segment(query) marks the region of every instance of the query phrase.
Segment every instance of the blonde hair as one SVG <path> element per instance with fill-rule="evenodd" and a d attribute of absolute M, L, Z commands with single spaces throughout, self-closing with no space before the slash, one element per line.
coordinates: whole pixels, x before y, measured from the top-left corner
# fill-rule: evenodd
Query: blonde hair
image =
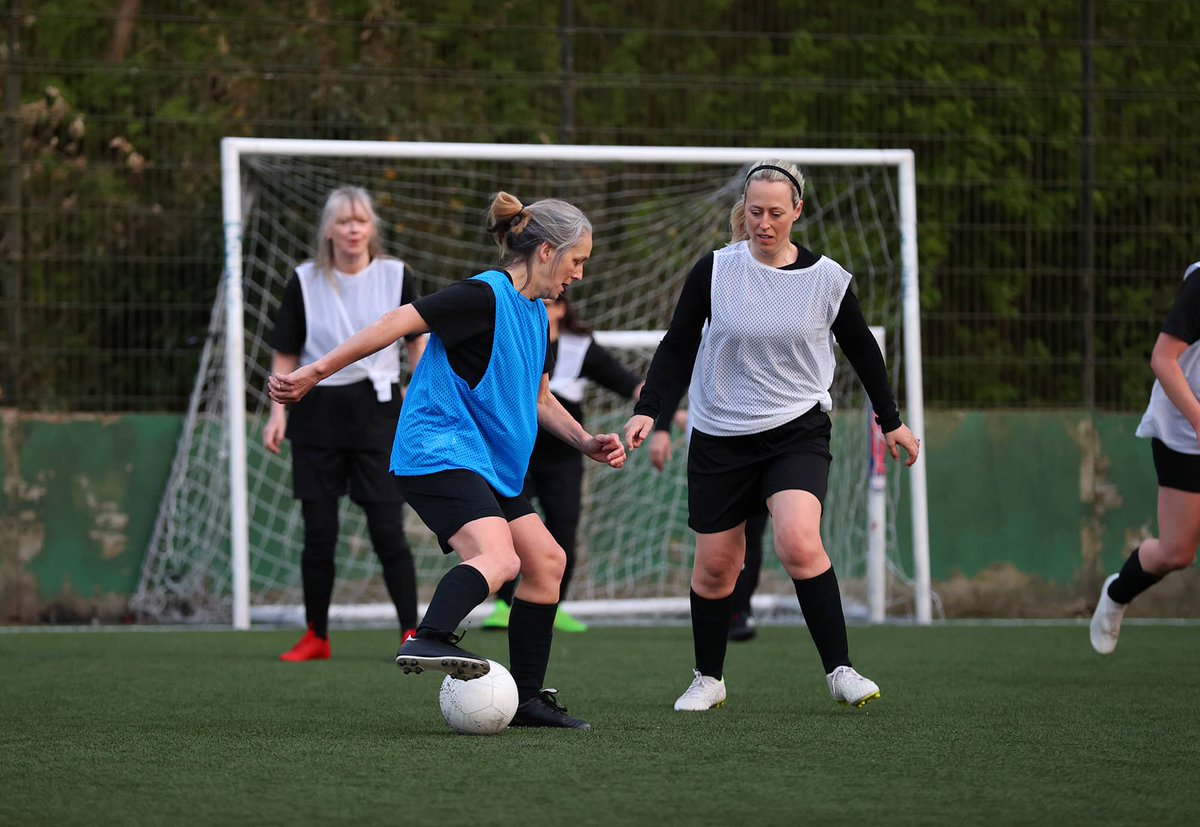
<path fill-rule="evenodd" d="M 579 208 L 568 202 L 558 199 L 543 199 L 526 206 L 516 196 L 501 190 L 493 196 L 487 212 L 486 228 L 496 241 L 500 252 L 499 265 L 504 266 L 520 262 L 527 264 L 542 243 L 548 243 L 555 252 L 552 267 L 556 265 L 584 235 L 592 231 L 591 223 Z"/>
<path fill-rule="evenodd" d="M 372 261 L 382 254 L 382 241 L 380 237 L 380 222 L 369 193 L 364 188 L 353 186 L 344 186 L 332 191 L 327 198 L 323 208 L 317 230 L 314 261 L 317 272 L 329 279 L 336 286 L 333 243 L 329 235 L 334 223 L 345 207 L 358 208 L 367 216 L 372 228 L 371 236 L 368 242 L 368 253 Z"/>
<path fill-rule="evenodd" d="M 741 196 L 733 207 L 730 214 L 731 244 L 748 239 L 749 235 L 745 221 L 745 195 L 750 183 L 757 181 L 779 182 L 787 184 L 792 191 L 792 208 L 798 208 L 802 200 L 805 181 L 804 177 L 798 166 L 786 161 L 776 159 L 755 162 L 751 167 L 743 185 Z"/>

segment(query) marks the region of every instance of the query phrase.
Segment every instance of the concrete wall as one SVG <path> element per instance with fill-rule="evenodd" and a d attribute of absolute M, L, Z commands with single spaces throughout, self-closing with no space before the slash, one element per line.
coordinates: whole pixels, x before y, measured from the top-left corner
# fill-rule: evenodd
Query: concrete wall
<path fill-rule="evenodd" d="M 1148 443 L 1133 437 L 1136 415 L 1102 415 L 1092 418 L 1075 411 L 1054 412 L 932 412 L 927 418 L 926 451 L 933 579 L 950 615 L 1055 616 L 1087 613 L 1103 572 L 1115 570 L 1140 537 L 1155 532 L 1156 486 Z M 169 415 L 73 416 L 28 415 L 1 411 L 3 472 L 0 506 L 0 622 L 120 619 L 137 580 L 181 426 L 181 417 Z M 1200 614 L 1200 590 L 1194 570 L 1155 589 L 1162 597 L 1144 604 L 1146 611 L 1178 615 Z"/>
<path fill-rule="evenodd" d="M 1140 415 L 1105 414 L 1089 417 L 1078 411 L 1022 412 L 937 412 L 928 417 L 926 438 L 932 577 L 950 616 L 1089 616 L 1103 575 L 1116 570 L 1141 539 L 1156 533 L 1157 484 L 1148 441 L 1133 437 Z M 1136 603 L 1132 614 L 1200 616 L 1200 579 L 1194 569 L 1171 577 Z"/>
<path fill-rule="evenodd" d="M 44 620 L 75 622 L 96 617 L 119 620 L 136 585 L 143 553 L 148 542 L 181 427 L 181 417 L 169 415 L 102 416 L 59 416 L 19 414 L 11 410 L 0 413 L 3 474 L 0 498 L 0 622 Z"/>

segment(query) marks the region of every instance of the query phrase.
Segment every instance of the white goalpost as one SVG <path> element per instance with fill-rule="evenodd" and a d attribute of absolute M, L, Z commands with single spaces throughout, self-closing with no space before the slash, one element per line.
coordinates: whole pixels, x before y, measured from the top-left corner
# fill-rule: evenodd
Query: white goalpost
<path fill-rule="evenodd" d="M 646 369 L 691 263 L 728 240 L 728 214 L 749 164 L 769 157 L 795 161 L 806 175 L 805 211 L 794 232 L 797 242 L 837 260 L 855 276 L 855 289 L 887 360 L 905 422 L 919 438 L 924 432 L 917 268 L 915 166 L 911 150 L 569 146 L 226 138 L 221 145 L 225 262 L 199 373 L 135 597 L 133 609 L 156 620 L 224 622 L 243 630 L 255 622 L 300 622 L 300 511 L 291 498 L 289 458 L 268 454 L 258 441 L 268 406 L 264 386 L 270 363 L 269 338 L 283 286 L 297 264 L 310 256 L 310 237 L 326 193 L 339 185 L 356 184 L 373 193 L 384 226 L 385 249 L 412 265 L 422 295 L 480 271 L 495 255 L 482 228 L 483 210 L 492 192 L 507 188 L 527 202 L 552 195 L 576 202 L 595 223 L 595 250 L 585 280 L 572 292 L 581 316 L 596 328 L 596 340 L 636 372 Z M 901 616 L 923 625 L 932 621 L 925 460 L 904 471 L 884 459 L 879 435 L 853 371 L 840 362 L 835 385 L 833 464 L 822 532 L 841 579 L 848 615 L 876 623 Z M 685 448 L 679 436 L 674 462 L 659 475 L 637 454 L 622 472 L 588 469 L 571 610 L 579 616 L 633 622 L 685 616 L 692 541 L 686 526 Z M 360 512 L 344 502 L 333 619 L 391 617 Z M 420 594 L 424 599 L 448 565 L 424 525 L 408 510 L 405 525 L 417 559 Z M 591 389 L 585 405 L 590 430 L 619 431 L 632 406 Z M 768 548 L 756 607 L 793 606 L 789 583 Z"/>

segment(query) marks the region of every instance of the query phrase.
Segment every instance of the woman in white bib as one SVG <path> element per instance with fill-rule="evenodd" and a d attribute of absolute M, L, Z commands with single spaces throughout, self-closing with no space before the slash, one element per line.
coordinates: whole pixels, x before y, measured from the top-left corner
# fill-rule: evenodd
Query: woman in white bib
<path fill-rule="evenodd" d="M 702 712 L 725 704 L 724 665 L 735 583 L 745 560 L 745 524 L 765 500 L 772 518 L 775 550 L 791 579 L 834 700 L 860 708 L 880 694 L 878 685 L 851 666 L 838 582 L 820 536 L 820 520 L 829 477 L 834 337 L 865 387 L 894 460 L 904 448 L 909 466 L 918 458 L 918 441 L 901 421 L 879 349 L 850 287 L 851 275 L 836 262 L 793 243 L 789 235 L 802 210 L 804 181 L 798 167 L 784 160 L 768 160 L 754 164 L 745 177 L 742 194 L 731 212 L 731 244 L 697 261 L 684 284 L 670 326 L 654 356 L 642 394 L 624 431 L 629 449 L 637 448 L 651 433 L 657 416 L 674 410 L 688 382 L 692 431 L 688 454 L 689 525 L 697 535 L 690 596 L 695 661 L 693 682 L 674 704 L 676 711 Z"/>
<path fill-rule="evenodd" d="M 1110 654 L 1115 650 L 1125 609 L 1134 598 L 1173 571 L 1192 566 L 1200 543 L 1200 261 L 1185 270 L 1184 281 L 1154 346 L 1150 362 L 1155 378 L 1148 406 L 1135 435 L 1151 440 L 1151 449 L 1158 482 L 1158 537 L 1147 539 L 1132 551 L 1119 572 L 1105 579 L 1090 626 L 1091 645 L 1098 654 Z"/>
<path fill-rule="evenodd" d="M 417 598 L 414 560 L 403 530 L 404 499 L 394 476 L 389 472 L 390 448 L 401 406 L 400 385 L 401 347 L 397 342 L 326 379 L 288 413 L 286 407 L 273 401 L 262 439 L 267 450 L 279 454 L 285 437 L 291 442 L 294 496 L 300 501 L 305 525 L 301 567 L 307 630 L 300 641 L 280 657 L 287 662 L 329 659 L 329 610 L 335 578 L 335 553 L 339 532 L 339 501 L 346 494 L 364 510 L 372 545 L 382 567 L 385 585 L 394 605 L 402 640 L 417 624 Z M 368 192 L 358 187 L 343 187 L 329 194 L 319 222 L 314 258 L 299 265 L 285 289 L 272 338 L 272 373 L 287 373 L 312 362 L 384 314 L 416 299 L 413 274 L 401 260 L 383 255 L 378 218 Z M 407 337 L 403 350 L 413 370 L 424 352 L 425 336 Z"/>

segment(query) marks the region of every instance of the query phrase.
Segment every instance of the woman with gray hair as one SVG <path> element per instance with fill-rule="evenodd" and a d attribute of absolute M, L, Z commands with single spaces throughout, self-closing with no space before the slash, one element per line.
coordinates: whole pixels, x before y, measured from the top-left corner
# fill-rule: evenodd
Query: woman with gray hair
<path fill-rule="evenodd" d="M 566 555 L 521 491 L 539 425 L 592 459 L 620 469 L 626 454 L 617 434 L 590 435 L 549 391 L 548 320 L 543 299 L 556 299 L 581 278 L 592 249 L 592 227 L 581 211 L 567 202 L 549 198 L 526 206 L 505 191 L 493 196 L 485 225 L 501 251 L 497 266 L 391 312 L 321 358 L 289 374 L 269 378 L 271 398 L 283 404 L 298 402 L 318 381 L 410 334 L 431 332 L 427 351 L 414 375 L 396 431 L 390 463 L 409 504 L 437 536 L 444 552 L 455 552 L 462 562 L 442 577 L 414 637 L 401 645 L 395 662 L 406 673 L 434 669 L 468 681 L 489 672 L 488 660 L 458 648 L 458 629 L 468 614 L 504 583 L 521 574 L 508 629 L 511 672 L 518 687 L 519 706 L 511 725 L 590 730 L 588 722 L 567 715 L 552 689 L 543 688 Z"/>
<path fill-rule="evenodd" d="M 380 561 L 385 584 L 395 607 L 402 639 L 416 627 L 417 603 L 414 559 L 404 533 L 403 494 L 388 469 L 389 453 L 385 447 L 401 409 L 401 350 L 398 342 L 328 379 L 288 415 L 283 405 L 273 402 L 262 436 L 264 448 L 278 455 L 285 436 L 291 443 L 294 496 L 301 502 L 304 530 L 301 570 L 307 629 L 300 641 L 280 657 L 285 662 L 324 660 L 331 656 L 328 629 L 330 604 L 335 578 L 335 553 L 339 532 L 339 499 L 346 494 L 363 509 L 374 550 Z M 272 336 L 273 373 L 288 373 L 315 360 L 389 310 L 410 304 L 416 296 L 414 275 L 402 260 L 383 255 L 378 218 L 368 192 L 358 187 L 342 187 L 328 194 L 319 224 L 313 259 L 300 264 L 286 286 Z M 418 364 L 425 346 L 425 338 L 416 333 L 404 338 L 409 368 Z"/>
<path fill-rule="evenodd" d="M 755 163 L 744 179 L 742 196 L 731 211 L 731 244 L 697 261 L 684 285 L 669 328 L 652 360 L 644 388 L 624 432 L 631 451 L 649 436 L 659 414 L 674 411 L 690 377 L 689 414 L 693 426 L 688 455 L 689 525 L 697 535 L 690 594 L 695 661 L 693 682 L 674 704 L 676 711 L 703 711 L 724 705 L 726 693 L 723 671 L 735 584 L 745 557 L 745 524 L 765 500 L 772 519 L 775 550 L 791 579 L 834 700 L 858 707 L 879 696 L 879 686 L 852 668 L 838 582 L 820 536 L 820 521 L 829 476 L 834 337 L 865 387 L 894 460 L 903 446 L 910 466 L 918 457 L 919 442 L 901 421 L 879 349 L 850 287 L 851 275 L 836 262 L 793 243 L 789 234 L 802 212 L 804 180 L 799 169 L 787 161 L 769 160 Z"/>

